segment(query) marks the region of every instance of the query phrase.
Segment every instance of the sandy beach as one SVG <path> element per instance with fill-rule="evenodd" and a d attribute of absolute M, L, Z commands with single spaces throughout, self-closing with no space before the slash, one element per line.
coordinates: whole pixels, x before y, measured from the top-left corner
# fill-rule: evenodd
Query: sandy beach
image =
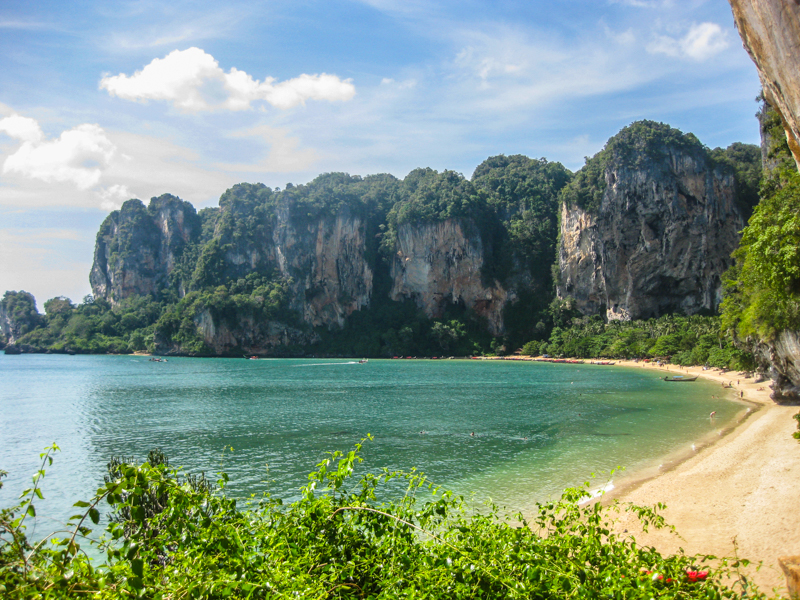
<path fill-rule="evenodd" d="M 655 476 L 624 487 L 608 497 L 643 505 L 666 504 L 668 508 L 662 513 L 670 524 L 675 526 L 680 537 L 665 531 L 642 533 L 635 528 L 635 519 L 623 514 L 619 524 L 620 531 L 629 530 L 639 542 L 654 546 L 662 552 L 673 553 L 682 548 L 689 554 L 734 555 L 763 563 L 759 571 L 752 566 L 746 571 L 762 591 L 769 592 L 774 588 L 783 595 L 787 595 L 784 575 L 777 561 L 778 556 L 800 555 L 800 442 L 792 437 L 798 423 L 792 418 L 800 407 L 776 405 L 770 398 L 769 381 L 756 382 L 737 372 L 704 371 L 701 367 L 658 367 L 630 361 L 616 361 L 619 366 L 654 369 L 670 374 L 698 375 L 734 387 L 724 391 L 752 403 L 750 411 L 744 413 L 738 424 L 727 432 L 720 430 L 717 440 L 702 447 L 685 460 L 664 468 Z"/>

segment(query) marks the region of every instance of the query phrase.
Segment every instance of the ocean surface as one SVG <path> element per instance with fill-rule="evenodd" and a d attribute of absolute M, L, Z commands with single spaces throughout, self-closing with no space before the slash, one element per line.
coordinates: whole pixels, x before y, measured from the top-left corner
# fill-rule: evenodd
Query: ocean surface
<path fill-rule="evenodd" d="M 594 487 L 606 485 L 611 470 L 621 465 L 630 474 L 659 464 L 666 455 L 683 452 L 718 432 L 746 408 L 710 382 L 670 383 L 646 369 L 504 361 L 371 360 L 363 366 L 355 361 L 292 359 L 266 360 L 172 358 L 160 364 L 138 356 L 0 355 L 0 468 L 10 473 L 0 491 L 0 507 L 11 506 L 38 467 L 41 449 L 55 442 L 61 447 L 42 484 L 46 500 L 38 502 L 37 537 L 65 520 L 74 501 L 88 498 L 102 482 L 109 458 L 116 455 L 143 461 L 151 447 L 164 449 L 173 464 L 193 473 L 226 471 L 232 479 L 226 493 L 239 497 L 267 493 L 291 502 L 327 451 L 348 450 L 368 433 L 375 437 L 363 450 L 362 470 L 417 468 L 439 485 L 473 498 L 476 505 L 489 498 L 511 510 L 528 511 L 536 502 L 559 495 L 565 487 L 581 484 L 593 473 L 601 474 Z"/>

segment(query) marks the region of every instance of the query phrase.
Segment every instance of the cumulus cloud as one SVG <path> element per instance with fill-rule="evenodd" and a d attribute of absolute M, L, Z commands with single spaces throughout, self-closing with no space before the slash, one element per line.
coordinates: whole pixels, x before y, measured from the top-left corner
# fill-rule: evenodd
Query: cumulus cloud
<path fill-rule="evenodd" d="M 175 50 L 162 59 L 155 59 L 141 70 L 130 76 L 123 74 L 103 77 L 100 83 L 100 89 L 106 89 L 110 95 L 133 101 L 162 100 L 171 102 L 179 109 L 189 111 L 224 109 L 237 111 L 248 109 L 254 101 L 263 100 L 280 109 L 285 109 L 304 104 L 308 100 L 347 101 L 355 95 L 355 88 L 350 79 L 343 80 L 336 76 L 324 73 L 311 75 L 303 74 L 295 78 L 277 83 L 274 78 L 268 77 L 261 81 L 255 80 L 246 72 L 233 68 L 226 73 L 212 56 L 198 48 L 193 47 L 183 51 Z"/>
<path fill-rule="evenodd" d="M 113 210 L 121 208 L 122 204 L 127 200 L 136 197 L 126 186 L 121 184 L 114 184 L 98 191 L 98 196 L 101 200 L 100 207 L 105 210 Z"/>
<path fill-rule="evenodd" d="M 697 61 L 704 61 L 714 56 L 727 48 L 729 44 L 726 34 L 717 23 L 706 22 L 692 25 L 688 32 L 681 38 L 666 36 L 658 36 L 647 47 L 648 52 L 682 58 L 687 58 Z"/>
<path fill-rule="evenodd" d="M 4 132 L 11 137 L 17 139 L 27 142 L 36 143 L 40 142 L 44 137 L 43 133 L 37 121 L 31 118 L 14 114 L 1 120 L 0 121 L 0 132 Z"/>
<path fill-rule="evenodd" d="M 56 139 L 47 141 L 37 122 L 32 119 L 15 114 L 0 120 L 0 131 L 22 142 L 21 146 L 6 158 L 3 165 L 3 174 L 15 173 L 31 178 L 49 182 L 66 182 L 75 184 L 79 189 L 88 189 L 97 184 L 101 177 L 103 169 L 108 166 L 117 149 L 107 137 L 103 129 L 95 124 L 83 124 L 63 133 Z"/>

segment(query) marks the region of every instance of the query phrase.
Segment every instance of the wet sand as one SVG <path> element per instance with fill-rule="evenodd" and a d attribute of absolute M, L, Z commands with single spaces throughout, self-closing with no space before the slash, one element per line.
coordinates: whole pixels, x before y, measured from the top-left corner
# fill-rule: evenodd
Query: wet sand
<path fill-rule="evenodd" d="M 666 467 L 654 477 L 630 484 L 608 497 L 650 506 L 662 501 L 668 507 L 662 513 L 668 522 L 676 527 L 679 537 L 665 531 L 651 531 L 646 534 L 636 530 L 634 518 L 623 515 L 619 523 L 620 531 L 629 530 L 639 542 L 654 546 L 663 553 L 676 553 L 681 547 L 689 554 L 712 554 L 718 556 L 737 556 L 763 563 L 759 571 L 749 566 L 747 573 L 763 592 L 774 589 L 786 596 L 785 578 L 777 562 L 779 556 L 800 555 L 800 442 L 791 436 L 798 426 L 792 416 L 800 410 L 798 406 L 777 406 L 770 398 L 769 380 L 758 383 L 741 373 L 672 366 L 668 369 L 629 361 L 616 361 L 619 366 L 654 369 L 670 374 L 695 375 L 734 386 L 724 392 L 752 403 L 752 408 L 729 432 L 721 432 L 716 442 L 701 447 L 684 461 Z"/>

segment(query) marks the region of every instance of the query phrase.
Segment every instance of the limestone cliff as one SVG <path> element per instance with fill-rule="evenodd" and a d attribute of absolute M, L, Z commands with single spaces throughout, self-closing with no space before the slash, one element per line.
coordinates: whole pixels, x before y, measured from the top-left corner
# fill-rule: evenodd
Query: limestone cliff
<path fill-rule="evenodd" d="M 206 309 L 195 316 L 193 320 L 204 346 L 200 354 L 213 354 L 221 356 L 245 354 L 263 356 L 285 356 L 302 355 L 305 347 L 317 341 L 318 336 L 313 333 L 278 321 L 254 319 L 251 315 L 238 315 L 233 325 L 224 319 L 215 319 L 210 310 Z M 186 354 L 186 349 L 178 342 L 156 335 L 156 353 L 163 355 L 177 355 Z"/>
<path fill-rule="evenodd" d="M 293 292 L 291 306 L 301 314 L 304 321 L 313 326 L 343 325 L 347 316 L 370 303 L 373 274 L 365 254 L 366 250 L 365 227 L 361 219 L 345 210 L 334 217 L 328 217 L 309 224 L 297 224 L 291 219 L 289 210 L 278 210 L 272 237 L 272 247 L 266 249 L 267 255 L 283 276 L 291 278 Z"/>
<path fill-rule="evenodd" d="M 397 234 L 397 250 L 391 265 L 391 275 L 393 283 L 390 295 L 393 300 L 412 298 L 432 319 L 441 316 L 447 303 L 461 303 L 487 319 L 491 332 L 496 335 L 503 333 L 503 308 L 514 296 L 497 283 L 488 287 L 482 283 L 481 272 L 484 265 L 484 249 L 482 240 L 474 223 L 461 219 L 449 219 L 441 222 L 416 224 L 406 223 L 399 226 Z"/>
<path fill-rule="evenodd" d="M 755 343 L 751 348 L 759 363 L 766 368 L 773 382 L 771 398 L 779 403 L 800 403 L 800 331 L 783 330 L 769 343 L 764 341 Z"/>
<path fill-rule="evenodd" d="M 41 321 L 41 316 L 37 310 L 34 296 L 28 292 L 22 291 L 7 291 L 0 300 L 0 342 L 4 345 L 14 345 L 20 337 L 36 328 Z M 11 354 L 11 350 L 6 353 Z"/>
<path fill-rule="evenodd" d="M 110 214 L 103 223 L 97 236 L 93 265 L 90 274 L 90 281 L 94 296 L 103 298 L 115 305 L 126 298 L 137 295 L 159 294 L 168 286 L 169 278 L 185 248 L 196 241 L 200 234 L 200 223 L 195 209 L 191 204 L 173 196 L 167 194 L 151 199 L 148 208 L 139 200 L 132 199 L 124 203 L 121 209 Z"/>
<path fill-rule="evenodd" d="M 788 143 L 797 164 L 800 169 L 800 4 L 795 0 L 729 0 L 733 11 L 733 15 L 744 45 L 757 67 L 767 102 L 779 112 L 782 118 Z"/>
<path fill-rule="evenodd" d="M 730 0 L 734 18 L 745 48 L 755 63 L 758 70 L 767 104 L 776 111 L 782 124 L 787 143 L 796 165 L 800 170 L 800 4 L 795 0 Z M 768 369 L 773 380 L 773 398 L 780 402 L 791 401 L 800 403 L 800 334 L 795 328 L 782 330 L 770 340 L 747 340 L 755 346 L 755 354 L 761 362 L 761 366 Z M 762 117 L 762 146 L 764 150 L 765 168 L 769 170 L 779 165 L 780 160 L 775 160 L 776 141 L 764 127 L 764 117 L 768 117 L 769 107 L 765 107 Z"/>
<path fill-rule="evenodd" d="M 690 134 L 686 136 L 662 123 L 638 122 L 624 129 L 607 144 L 606 148 L 588 163 L 566 190 L 561 210 L 560 227 L 558 296 L 575 298 L 579 311 L 592 315 L 604 309 L 608 319 L 644 319 L 672 312 L 694 313 L 715 309 L 721 300 L 721 275 L 731 264 L 730 253 L 737 248 L 743 217 L 736 203 L 733 174 L 714 165 L 703 146 Z"/>

